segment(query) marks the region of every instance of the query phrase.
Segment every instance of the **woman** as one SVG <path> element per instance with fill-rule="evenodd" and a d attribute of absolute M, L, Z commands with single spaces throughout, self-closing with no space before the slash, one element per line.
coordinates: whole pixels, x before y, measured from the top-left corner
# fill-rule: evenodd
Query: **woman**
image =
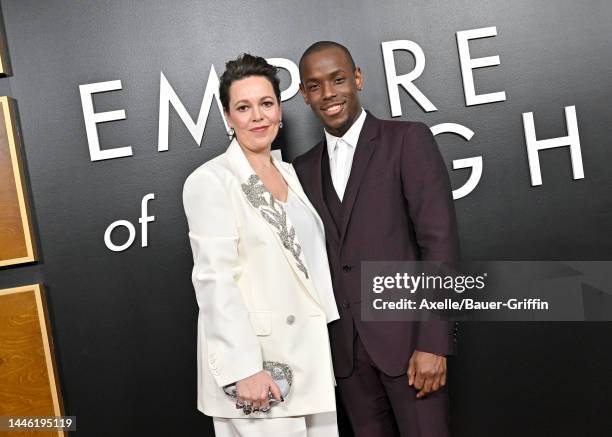
<path fill-rule="evenodd" d="M 233 138 L 226 152 L 196 169 L 185 181 L 183 198 L 194 262 L 192 278 L 199 307 L 198 328 L 198 409 L 213 418 L 216 436 L 337 436 L 333 372 L 326 324 L 339 318 L 333 295 L 321 220 L 305 195 L 291 165 L 277 160 L 271 154 L 271 143 L 282 126 L 279 81 L 275 69 L 262 58 L 245 54 L 228 63 L 220 81 L 220 99 Z M 283 400 L 278 386 L 262 366 L 262 361 L 275 361 L 288 365 L 293 371 L 293 382 L 289 395 Z M 223 387 L 236 384 L 237 402 L 224 393 Z M 268 401 L 269 391 L 279 402 L 270 408 Z"/>

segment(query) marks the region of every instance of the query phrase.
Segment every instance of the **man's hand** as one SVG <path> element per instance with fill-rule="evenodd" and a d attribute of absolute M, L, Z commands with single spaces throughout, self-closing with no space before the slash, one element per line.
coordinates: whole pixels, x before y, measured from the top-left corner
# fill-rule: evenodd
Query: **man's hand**
<path fill-rule="evenodd" d="M 432 392 L 437 391 L 446 384 L 446 374 L 447 370 L 446 357 L 437 355 L 431 353 L 415 350 L 409 362 L 408 371 L 408 384 L 419 390 L 416 397 L 421 398 Z"/>

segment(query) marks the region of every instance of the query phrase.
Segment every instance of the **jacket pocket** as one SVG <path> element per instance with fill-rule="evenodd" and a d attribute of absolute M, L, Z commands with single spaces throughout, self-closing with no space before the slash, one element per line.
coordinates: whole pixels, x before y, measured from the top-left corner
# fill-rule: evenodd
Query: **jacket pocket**
<path fill-rule="evenodd" d="M 248 313 L 249 320 L 253 329 L 254 333 L 258 336 L 266 336 L 271 335 L 271 311 L 255 311 Z"/>

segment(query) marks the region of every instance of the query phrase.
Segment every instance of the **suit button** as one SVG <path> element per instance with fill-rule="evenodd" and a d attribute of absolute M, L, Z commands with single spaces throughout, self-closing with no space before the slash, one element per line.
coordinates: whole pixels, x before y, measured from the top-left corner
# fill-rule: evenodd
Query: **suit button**
<path fill-rule="evenodd" d="M 344 308 L 348 308 L 350 307 L 350 303 L 346 300 L 343 300 L 342 305 Z"/>
<path fill-rule="evenodd" d="M 350 272 L 352 270 L 352 266 L 348 265 L 344 265 L 343 268 L 344 271 L 346 272 Z"/>
<path fill-rule="evenodd" d="M 295 317 L 294 315 L 290 315 L 286 318 L 286 322 L 288 325 L 292 325 L 295 321 Z"/>

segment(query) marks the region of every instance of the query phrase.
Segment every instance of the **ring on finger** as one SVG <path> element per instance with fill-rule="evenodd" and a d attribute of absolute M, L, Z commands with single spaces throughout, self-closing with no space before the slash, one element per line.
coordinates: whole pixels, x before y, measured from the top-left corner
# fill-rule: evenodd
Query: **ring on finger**
<path fill-rule="evenodd" d="M 251 402 L 245 400 L 243 403 L 244 403 L 243 408 L 243 412 L 246 416 L 247 415 L 251 414 L 253 410 Z"/>

